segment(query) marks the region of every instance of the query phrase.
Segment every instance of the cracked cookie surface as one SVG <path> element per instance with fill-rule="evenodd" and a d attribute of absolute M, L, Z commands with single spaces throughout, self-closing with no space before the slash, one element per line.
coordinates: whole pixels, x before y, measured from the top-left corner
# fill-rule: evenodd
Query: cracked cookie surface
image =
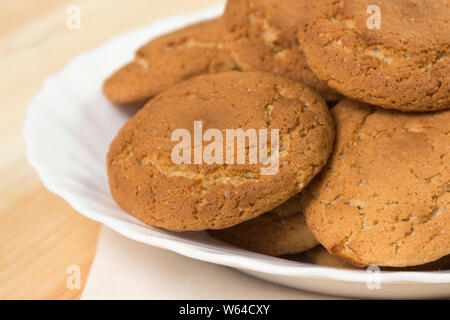
<path fill-rule="evenodd" d="M 178 83 L 198 75 L 211 74 L 238 69 L 223 43 L 223 29 L 222 20 L 219 18 L 198 23 L 162 36 L 153 40 L 138 50 L 134 60 L 113 74 L 104 84 L 103 90 L 105 95 L 111 102 L 120 104 L 139 103 L 145 103 L 151 98 L 170 87 Z"/>
<path fill-rule="evenodd" d="M 334 254 L 356 265 L 374 265 L 398 267 L 420 265 L 434 261 L 450 253 L 450 110 L 431 113 L 404 113 L 380 109 L 346 99 L 334 107 L 331 111 L 336 123 L 336 144 L 332 155 L 326 167 L 302 194 L 302 203 L 309 227 L 321 244 Z"/>
<path fill-rule="evenodd" d="M 318 243 L 314 236 L 307 226 L 305 217 L 302 211 L 299 196 L 296 195 L 280 206 L 256 218 L 227 229 L 211 231 L 212 236 L 231 244 L 252 251 L 268 255 L 275 256 L 300 253 L 315 247 Z"/>
<path fill-rule="evenodd" d="M 367 11 L 373 0 L 318 0 L 309 2 L 308 7 L 310 14 L 301 27 L 299 35 L 308 64 L 319 79 L 325 81 L 328 85 L 349 98 L 391 109 L 406 111 L 430 111 L 450 108 L 450 33 L 449 18 L 450 6 L 448 0 L 437 0 L 433 1 L 423 0 L 381 0 L 376 2 L 380 10 L 380 28 L 368 29 L 368 21 L 371 15 Z"/>
<path fill-rule="evenodd" d="M 112 143 L 107 158 L 108 177 L 113 198 L 123 209 L 150 225 L 176 231 L 215 229 L 223 229 L 256 217 L 280 205 L 299 192 L 324 166 L 332 149 L 334 138 L 334 124 L 324 101 L 316 92 L 301 84 L 270 74 L 255 72 L 226 72 L 219 74 L 196 77 L 173 87 L 154 98 L 130 120 L 122 128 Z M 279 129 L 279 171 L 273 175 L 261 175 L 260 169 L 267 165 L 255 164 L 229 165 L 211 164 L 174 164 L 171 159 L 172 148 L 179 142 L 171 142 L 171 133 L 177 129 L 186 129 L 193 135 L 193 121 L 202 121 L 204 132 L 209 129 L 217 129 L 225 136 L 226 129 Z M 194 155 L 194 142 L 191 146 Z"/>
<path fill-rule="evenodd" d="M 296 81 L 302 82 L 320 92 L 326 100 L 334 101 L 339 99 L 339 95 L 328 87 L 325 82 L 319 81 L 309 68 L 298 40 L 298 31 L 301 20 L 305 14 L 304 6 L 305 0 L 229 0 L 224 14 L 224 22 L 227 35 L 227 44 L 236 62 L 245 71 L 262 71 L 269 72 L 284 76 Z"/>

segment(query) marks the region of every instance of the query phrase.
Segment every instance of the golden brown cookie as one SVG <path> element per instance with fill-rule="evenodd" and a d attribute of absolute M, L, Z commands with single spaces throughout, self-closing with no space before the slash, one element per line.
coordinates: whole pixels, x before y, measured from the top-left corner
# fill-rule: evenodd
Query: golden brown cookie
<path fill-rule="evenodd" d="M 308 258 L 315 264 L 321 266 L 331 267 L 338 268 L 346 268 L 350 269 L 357 268 L 344 260 L 336 256 L 331 254 L 322 246 L 317 246 L 312 249 L 305 252 L 304 255 Z"/>
<path fill-rule="evenodd" d="M 399 267 L 419 265 L 434 261 L 450 253 L 450 110 L 431 113 L 404 113 L 375 108 L 346 99 L 331 110 L 337 127 L 336 145 L 328 164 L 317 178 L 302 194 L 302 203 L 309 227 L 319 241 L 329 251 L 357 265 L 373 265 Z"/>
<path fill-rule="evenodd" d="M 377 0 L 317 0 L 309 2 L 307 22 L 300 29 L 300 39 L 308 64 L 317 77 L 347 97 L 386 108 L 404 111 L 430 111 L 450 108 L 450 58 L 448 54 L 450 49 L 449 0 Z"/>
<path fill-rule="evenodd" d="M 222 19 L 215 19 L 198 23 L 160 37 L 153 40 L 137 51 L 134 61 L 123 67 L 106 80 L 103 90 L 105 95 L 111 102 L 121 104 L 144 102 L 170 87 L 178 83 L 198 75 L 228 71 L 237 68 L 231 56 L 222 43 L 223 37 Z"/>
<path fill-rule="evenodd" d="M 224 21 L 228 39 L 227 44 L 237 64 L 244 70 L 266 71 L 287 77 L 293 80 L 302 82 L 320 92 L 326 100 L 338 100 L 339 96 L 324 83 L 318 80 L 307 65 L 306 60 L 298 40 L 298 31 L 301 20 L 305 14 L 304 6 L 305 0 L 229 0 L 224 14 Z"/>
<path fill-rule="evenodd" d="M 357 267 L 336 256 L 331 254 L 322 246 L 318 246 L 313 249 L 309 250 L 305 252 L 305 256 L 312 260 L 317 265 L 330 267 L 341 268 L 353 269 Z M 450 267 L 450 256 L 446 256 L 438 260 L 424 265 L 412 267 L 398 268 L 388 267 L 384 267 L 380 269 L 383 271 L 437 271 L 447 269 Z"/>
<path fill-rule="evenodd" d="M 296 254 L 315 247 L 318 243 L 314 236 L 307 226 L 306 220 L 301 209 L 299 195 L 293 197 L 283 204 L 275 209 L 256 218 L 227 229 L 211 231 L 212 236 L 226 242 L 251 251 L 274 256 L 278 256 L 288 254 Z"/>
<path fill-rule="evenodd" d="M 277 207 L 299 192 L 323 167 L 331 151 L 334 139 L 334 125 L 326 105 L 319 95 L 304 85 L 270 74 L 255 72 L 226 72 L 219 74 L 196 77 L 173 87 L 154 98 L 130 120 L 126 123 L 112 143 L 107 158 L 108 175 L 112 196 L 123 209 L 150 225 L 176 231 L 214 229 L 223 229 L 256 217 Z M 269 168 L 270 164 L 261 163 L 260 158 L 255 165 L 246 160 L 244 164 L 231 164 L 227 160 L 225 164 L 206 164 L 201 158 L 210 144 L 205 142 L 202 148 L 200 144 L 190 143 L 186 152 L 174 152 L 187 157 L 193 164 L 183 163 L 175 164 L 172 154 L 182 142 L 178 139 L 172 140 L 175 130 L 182 129 L 193 138 L 210 129 L 215 129 L 224 137 L 221 145 L 225 144 L 226 130 L 235 130 L 239 128 L 246 132 L 252 129 L 261 134 L 267 129 L 268 140 L 274 142 L 266 147 L 273 154 L 272 165 L 276 163 L 276 155 L 279 149 L 279 164 L 271 176 L 260 170 Z M 223 154 L 220 159 L 228 158 L 228 149 L 236 151 L 230 158 L 236 163 L 238 152 L 235 148 L 217 148 L 217 155 Z M 200 121 L 203 129 L 194 133 L 194 121 Z M 250 148 L 247 143 L 244 153 L 245 159 L 250 159 Z M 276 148 L 276 130 L 279 130 L 279 148 Z M 196 154 L 200 155 L 199 164 L 194 164 Z M 264 154 L 264 148 L 258 148 L 259 154 Z"/>

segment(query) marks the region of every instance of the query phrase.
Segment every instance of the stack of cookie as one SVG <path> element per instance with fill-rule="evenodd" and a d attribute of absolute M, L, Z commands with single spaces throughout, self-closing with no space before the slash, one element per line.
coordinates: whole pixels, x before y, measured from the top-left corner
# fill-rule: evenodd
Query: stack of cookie
<path fill-rule="evenodd" d="M 376 7 L 368 0 L 229 0 L 223 17 L 193 25 L 151 41 L 137 52 L 135 60 L 115 73 L 105 82 L 104 93 L 112 103 L 146 105 L 124 125 L 112 143 L 107 158 L 108 174 L 112 196 L 123 209 L 152 226 L 174 231 L 209 231 L 212 236 L 247 250 L 275 256 L 305 252 L 315 263 L 341 267 L 376 265 L 391 268 L 418 266 L 416 270 L 436 270 L 449 265 L 450 243 L 450 29 L 450 5 L 448 0 L 379 0 Z M 228 146 L 229 131 L 245 133 L 242 160 L 237 145 Z M 231 136 L 233 143 L 240 137 Z"/>

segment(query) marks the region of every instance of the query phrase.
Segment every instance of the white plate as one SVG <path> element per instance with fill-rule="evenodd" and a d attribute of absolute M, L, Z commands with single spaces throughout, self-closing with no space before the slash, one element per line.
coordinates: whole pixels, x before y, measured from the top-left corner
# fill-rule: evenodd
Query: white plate
<path fill-rule="evenodd" d="M 382 290 L 369 290 L 366 284 L 371 279 L 367 271 L 343 270 L 323 267 L 261 255 L 231 247 L 215 240 L 203 233 L 174 233 L 148 227 L 119 208 L 110 196 L 105 165 L 105 157 L 109 144 L 121 126 L 131 116 L 127 112 L 109 103 L 102 95 L 101 88 L 104 79 L 118 67 L 133 57 L 134 50 L 152 38 L 169 31 L 200 20 L 217 16 L 223 11 L 223 6 L 217 6 L 197 13 L 159 20 L 145 27 L 116 37 L 99 47 L 76 57 L 60 72 L 47 79 L 42 90 L 30 103 L 23 131 L 28 159 L 39 175 L 43 184 L 51 191 L 65 199 L 74 209 L 89 218 L 101 222 L 127 237 L 145 243 L 170 250 L 189 257 L 235 268 L 252 275 L 288 286 L 322 293 L 353 297 L 406 298 L 450 297 L 450 272 L 382 272 L 379 276 Z"/>

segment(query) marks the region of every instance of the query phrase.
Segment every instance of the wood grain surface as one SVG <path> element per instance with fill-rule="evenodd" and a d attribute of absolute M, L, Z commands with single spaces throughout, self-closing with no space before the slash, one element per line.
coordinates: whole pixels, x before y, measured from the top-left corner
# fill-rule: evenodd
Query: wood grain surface
<path fill-rule="evenodd" d="M 0 299 L 76 299 L 80 297 L 94 255 L 99 228 L 98 224 L 85 218 L 76 212 L 63 200 L 47 191 L 42 185 L 33 169 L 27 164 L 21 131 L 26 112 L 27 103 L 40 89 L 46 77 L 61 69 L 77 54 L 100 45 L 115 34 L 145 25 L 158 18 L 170 15 L 192 12 L 220 2 L 212 0 L 168 0 L 164 1 L 150 0 L 38 0 L 0 0 L 0 106 L 1 110 L 0 129 Z M 81 8 L 81 27 L 78 31 L 67 28 L 67 9 L 72 4 Z M 80 266 L 82 285 L 80 289 L 69 289 L 66 284 L 68 278 L 67 269 L 71 265 Z"/>

